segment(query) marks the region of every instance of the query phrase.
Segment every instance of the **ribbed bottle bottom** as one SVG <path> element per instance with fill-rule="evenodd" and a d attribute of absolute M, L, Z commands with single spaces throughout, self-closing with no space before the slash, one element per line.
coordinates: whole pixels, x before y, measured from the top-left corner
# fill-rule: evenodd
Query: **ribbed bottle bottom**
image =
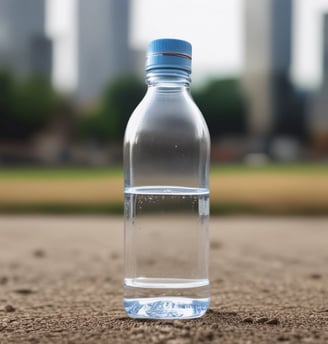
<path fill-rule="evenodd" d="M 124 306 L 127 313 L 130 317 L 135 318 L 164 319 L 191 319 L 200 317 L 204 315 L 209 306 L 209 298 L 195 299 L 180 297 L 156 297 L 154 298 L 148 298 L 124 299 Z"/>

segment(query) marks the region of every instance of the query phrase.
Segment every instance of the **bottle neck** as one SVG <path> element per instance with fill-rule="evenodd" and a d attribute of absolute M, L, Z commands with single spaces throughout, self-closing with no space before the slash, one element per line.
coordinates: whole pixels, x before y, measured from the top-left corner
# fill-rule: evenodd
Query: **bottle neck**
<path fill-rule="evenodd" d="M 151 87 L 176 88 L 189 88 L 191 83 L 190 73 L 184 70 L 178 69 L 166 68 L 168 69 L 154 69 L 147 71 L 145 80 L 147 85 Z"/>

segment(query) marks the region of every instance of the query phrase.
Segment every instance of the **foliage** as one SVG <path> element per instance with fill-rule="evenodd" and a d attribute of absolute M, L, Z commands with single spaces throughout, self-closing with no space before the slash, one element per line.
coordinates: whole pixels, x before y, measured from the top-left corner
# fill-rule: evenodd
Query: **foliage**
<path fill-rule="evenodd" d="M 85 111 L 79 121 L 79 134 L 82 139 L 89 139 L 100 142 L 104 142 L 112 140 L 116 136 L 117 128 L 117 124 L 116 122 L 117 116 L 113 110 L 106 114 L 104 108 L 102 104 L 101 104 L 93 110 Z"/>
<path fill-rule="evenodd" d="M 34 134 L 48 123 L 58 109 L 61 102 L 51 85 L 50 80 L 40 76 L 34 76 L 21 80 L 16 80 L 8 71 L 0 71 L 0 138 L 25 138 Z"/>
<path fill-rule="evenodd" d="M 115 80 L 109 86 L 105 92 L 104 103 L 104 112 L 108 115 L 112 113 L 116 114 L 116 128 L 115 139 L 119 139 L 123 138 L 126 125 L 132 113 L 144 95 L 146 90 L 145 84 L 137 78 L 133 76 L 125 76 Z"/>
<path fill-rule="evenodd" d="M 232 79 L 214 79 L 210 81 L 203 87 L 193 92 L 193 97 L 200 108 L 206 120 L 212 137 L 216 137 L 225 134 L 238 134 L 246 132 L 246 117 L 244 100 L 240 91 L 238 80 Z"/>
<path fill-rule="evenodd" d="M 85 139 L 93 139 L 102 142 L 107 141 L 120 140 L 123 138 L 126 125 L 131 114 L 142 98 L 145 92 L 145 87 L 144 83 L 134 76 L 123 76 L 110 83 L 104 93 L 102 101 L 94 110 L 86 112 L 80 122 L 80 135 Z"/>
<path fill-rule="evenodd" d="M 273 133 L 277 135 L 284 135 L 297 137 L 302 140 L 305 140 L 309 138 L 308 128 L 306 126 L 306 112 L 305 114 L 307 98 L 305 94 L 295 89 L 285 74 L 277 73 L 272 78 L 272 96 L 274 100 L 273 107 L 276 114 L 273 119 Z"/>
<path fill-rule="evenodd" d="M 63 102 L 53 89 L 49 80 L 39 76 L 34 76 L 21 80 L 17 80 L 8 72 L 0 71 L 0 138 L 8 138 L 17 139 L 30 137 L 40 130 L 58 113 Z M 101 142 L 115 141 L 122 140 L 127 122 L 131 114 L 142 98 L 146 90 L 145 83 L 134 76 L 125 76 L 118 78 L 108 85 L 98 106 L 91 110 L 84 111 L 78 122 L 79 136 L 84 139 L 91 139 Z M 201 108 L 213 137 L 228 133 L 243 133 L 245 129 L 245 111 L 244 102 L 240 92 L 237 80 L 227 79 L 223 80 L 211 80 L 203 87 L 193 92 L 196 103 Z"/>
<path fill-rule="evenodd" d="M 96 138 L 101 141 L 116 140 L 122 140 L 127 122 L 131 114 L 142 98 L 146 90 L 144 83 L 135 77 L 131 76 L 124 76 L 113 81 L 108 87 L 105 92 L 101 105 L 81 121 L 80 132 L 83 138 Z M 233 79 L 215 80 L 210 81 L 203 87 L 193 92 L 193 96 L 196 102 L 201 109 L 208 124 L 212 136 L 216 136 L 228 133 L 244 133 L 246 128 L 245 110 L 244 103 L 238 84 L 238 81 Z"/>

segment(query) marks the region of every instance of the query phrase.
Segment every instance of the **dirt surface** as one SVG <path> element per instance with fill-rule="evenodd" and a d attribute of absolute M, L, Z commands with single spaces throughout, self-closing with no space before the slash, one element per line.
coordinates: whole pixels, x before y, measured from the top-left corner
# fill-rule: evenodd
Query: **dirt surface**
<path fill-rule="evenodd" d="M 328 214 L 327 200 L 328 196 L 328 179 L 326 174 L 315 175 L 311 174 L 261 174 L 212 175 L 210 183 L 211 187 L 211 204 L 235 203 L 257 209 L 261 209 L 271 212 L 276 209 L 280 214 L 291 213 L 301 213 L 304 209 L 309 213 L 316 213 L 316 209 L 321 209 L 320 213 Z M 107 178 L 45 179 L 0 179 L 0 210 L 3 205 L 12 206 L 16 204 L 30 205 L 35 204 L 80 204 L 122 202 L 123 196 L 123 181 L 121 175 Z"/>
<path fill-rule="evenodd" d="M 17 217 L 1 216 L 0 221 L 0 343 L 166 343 L 171 344 L 186 343 L 328 343 L 328 218 L 211 218 L 211 275 L 212 293 L 210 309 L 204 317 L 196 320 L 155 321 L 135 320 L 127 318 L 122 308 L 123 248 L 122 219 L 113 217 Z"/>

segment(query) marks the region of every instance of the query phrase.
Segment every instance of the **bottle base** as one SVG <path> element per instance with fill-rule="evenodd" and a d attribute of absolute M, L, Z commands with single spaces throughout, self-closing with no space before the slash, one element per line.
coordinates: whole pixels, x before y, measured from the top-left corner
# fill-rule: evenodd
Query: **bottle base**
<path fill-rule="evenodd" d="M 165 320 L 176 319 L 188 319 L 199 318 L 205 314 L 209 306 L 209 298 L 195 299 L 180 297 L 157 297 L 155 298 L 137 298 L 133 299 L 127 298 L 124 299 L 124 307 L 129 317 L 133 318 L 154 319 L 161 319 Z"/>

